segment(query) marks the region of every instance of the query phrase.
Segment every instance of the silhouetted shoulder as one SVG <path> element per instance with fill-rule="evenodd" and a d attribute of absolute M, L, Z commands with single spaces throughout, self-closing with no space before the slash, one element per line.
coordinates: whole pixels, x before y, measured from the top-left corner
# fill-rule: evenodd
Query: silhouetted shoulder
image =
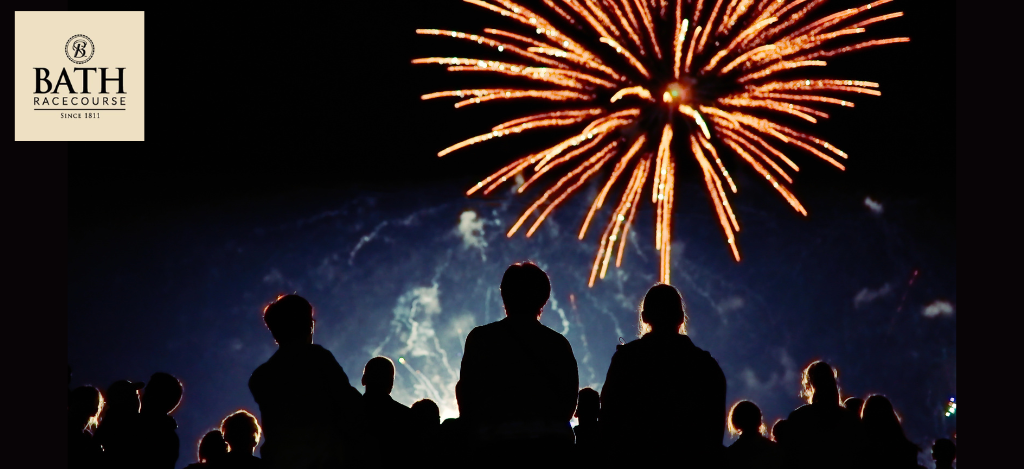
<path fill-rule="evenodd" d="M 664 350 L 666 349 L 678 351 L 690 355 L 695 355 L 710 363 L 712 362 L 717 366 L 717 361 L 711 356 L 710 352 L 701 349 L 695 345 L 689 337 L 685 335 L 671 333 L 673 334 L 647 334 L 643 338 L 637 339 L 625 344 L 621 344 L 617 345 L 615 354 L 623 357 L 630 358 L 634 356 L 645 356 L 658 350 Z"/>
<path fill-rule="evenodd" d="M 721 367 L 717 360 L 713 357 L 709 351 L 703 350 L 695 347 L 700 353 L 701 360 L 703 360 L 708 368 L 713 370 L 717 370 L 717 375 L 720 375 L 723 382 L 725 379 L 724 373 L 721 369 Z"/>
<path fill-rule="evenodd" d="M 792 411 L 789 415 L 788 420 L 793 421 L 793 420 L 800 421 L 810 417 L 810 415 L 814 413 L 814 409 L 811 404 L 805 404 Z"/>
<path fill-rule="evenodd" d="M 524 331 L 531 335 L 542 337 L 545 340 L 562 344 L 571 348 L 569 341 L 560 333 L 541 323 L 538 321 L 506 318 L 499 321 L 476 327 L 471 331 L 467 337 L 467 343 L 470 339 L 480 342 L 486 342 L 491 338 L 508 336 L 510 334 L 515 334 L 515 331 Z"/>
<path fill-rule="evenodd" d="M 264 380 L 266 375 L 273 372 L 274 368 L 276 368 L 276 358 L 278 354 L 276 351 L 266 362 L 260 365 L 255 369 L 250 377 L 249 384 L 250 388 Z"/>
<path fill-rule="evenodd" d="M 309 349 L 313 355 L 323 359 L 327 359 L 331 360 L 336 361 L 336 360 L 332 352 L 326 349 L 318 344 L 310 344 Z"/>
<path fill-rule="evenodd" d="M 552 342 L 563 346 L 567 348 L 571 349 L 571 344 L 565 336 L 558 332 L 543 324 L 538 323 L 538 330 L 541 330 L 540 335 L 541 335 Z"/>
<path fill-rule="evenodd" d="M 474 327 L 467 336 L 467 341 L 472 338 L 475 339 L 485 338 L 490 335 L 494 333 L 495 325 L 499 323 L 500 321 Z"/>
<path fill-rule="evenodd" d="M 627 343 L 616 345 L 616 350 L 612 357 L 612 364 L 626 364 L 631 362 L 635 359 L 641 359 L 646 356 L 651 345 L 649 341 L 643 341 L 640 339 L 636 339 Z M 633 371 L 628 368 L 621 371 Z"/>
<path fill-rule="evenodd" d="M 249 387 L 258 401 L 259 397 L 255 395 L 256 390 L 277 381 L 276 375 L 294 370 L 293 367 L 300 362 L 305 366 L 333 368 L 343 374 L 345 374 L 332 352 L 317 344 L 311 344 L 289 350 L 279 349 L 264 363 L 259 366 L 252 374 L 249 381 Z"/>

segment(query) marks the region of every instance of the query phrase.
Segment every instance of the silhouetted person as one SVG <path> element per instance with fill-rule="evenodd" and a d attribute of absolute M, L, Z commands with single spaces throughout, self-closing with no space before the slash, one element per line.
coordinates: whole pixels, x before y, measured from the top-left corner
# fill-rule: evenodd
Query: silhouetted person
<path fill-rule="evenodd" d="M 727 467 L 734 469 L 761 468 L 783 468 L 783 458 L 781 450 L 775 442 L 765 437 L 765 427 L 762 421 L 762 414 L 757 405 L 752 402 L 743 400 L 733 406 L 729 414 L 729 429 L 731 434 L 740 436 L 737 440 L 725 450 Z"/>
<path fill-rule="evenodd" d="M 121 380 L 114 383 L 107 389 L 106 398 L 106 408 L 94 438 L 104 449 L 104 466 L 112 469 L 133 468 L 140 467 L 148 461 L 142 453 L 141 423 L 139 414 L 141 403 L 138 391 L 144 387 L 144 382 L 132 382 L 128 380 Z"/>
<path fill-rule="evenodd" d="M 863 457 L 863 430 L 860 418 L 864 400 L 857 397 L 849 397 L 843 403 L 843 407 L 847 414 L 852 417 L 852 421 L 851 425 L 855 426 L 854 434 L 858 436 L 848 441 L 846 452 L 855 454 L 859 457 Z"/>
<path fill-rule="evenodd" d="M 790 442 L 782 443 L 788 455 L 794 457 L 797 467 L 808 468 L 819 468 L 825 465 L 842 468 L 851 468 L 858 465 L 857 458 L 861 456 L 856 449 L 860 446 L 861 438 L 858 421 L 841 404 L 836 371 L 824 361 L 814 361 L 804 369 L 802 380 L 803 388 L 802 395 L 810 402 L 793 411 L 788 418 L 791 434 Z"/>
<path fill-rule="evenodd" d="M 314 324 L 312 306 L 303 298 L 297 295 L 285 295 L 280 297 L 264 309 L 264 321 L 280 348 L 268 360 L 254 371 L 249 381 L 249 388 L 260 409 L 265 441 L 260 451 L 264 464 L 271 468 L 311 468 L 334 467 L 343 463 L 354 452 L 355 425 L 358 421 L 358 412 L 361 396 L 350 384 L 347 376 L 330 351 L 312 343 Z"/>
<path fill-rule="evenodd" d="M 93 431 L 98 423 L 98 417 L 104 405 L 104 400 L 100 391 L 91 386 L 83 386 L 75 389 L 70 393 L 68 411 L 68 468 L 98 468 L 102 462 L 102 449 L 100 445 L 93 437 Z"/>
<path fill-rule="evenodd" d="M 170 414 L 175 411 L 181 400 L 183 388 L 179 380 L 167 373 L 158 372 L 152 375 L 146 386 L 141 399 L 140 428 L 142 443 L 141 452 L 145 460 L 145 466 L 155 469 L 173 469 L 179 456 L 180 444 L 179 438 L 176 432 L 177 424 L 174 418 Z"/>
<path fill-rule="evenodd" d="M 779 444 L 784 446 L 789 443 L 787 439 L 789 435 L 787 432 L 789 424 L 785 419 L 778 419 L 772 428 L 771 432 L 771 436 L 772 440 Z M 783 440 L 787 440 L 787 442 L 783 444 Z"/>
<path fill-rule="evenodd" d="M 864 403 L 861 419 L 864 431 L 864 452 L 866 467 L 874 467 L 882 469 L 890 469 L 905 468 L 912 469 L 917 467 L 917 454 L 921 449 L 907 439 L 904 433 L 898 417 L 890 401 L 882 395 L 872 395 Z"/>
<path fill-rule="evenodd" d="M 467 337 L 456 394 L 461 413 L 460 418 L 472 431 L 473 439 L 491 451 L 515 447 L 514 457 L 528 458 L 531 452 L 555 452 L 567 458 L 572 449 L 574 438 L 570 422 L 575 412 L 578 387 L 578 368 L 571 346 L 564 336 L 540 323 L 539 319 L 550 294 L 551 287 L 547 274 L 532 262 L 511 264 L 504 274 L 500 286 L 506 317 L 499 321 L 474 328 Z"/>
<path fill-rule="evenodd" d="M 792 461 L 796 458 L 788 451 L 793 447 L 791 437 L 789 430 L 789 422 L 784 419 L 778 419 L 773 426 L 771 430 L 771 438 L 777 445 L 780 450 L 782 458 L 784 462 L 783 466 L 789 468 L 795 465 Z"/>
<path fill-rule="evenodd" d="M 466 445 L 474 435 L 472 435 L 464 420 L 457 418 L 447 418 L 442 421 L 438 431 L 439 441 L 452 444 L 448 442 L 457 442 L 459 448 L 464 449 Z M 467 466 L 470 464 L 461 464 Z"/>
<path fill-rule="evenodd" d="M 401 465 L 407 461 L 408 453 L 394 452 L 387 452 L 386 449 L 394 444 L 400 435 L 405 435 L 412 423 L 412 412 L 410 408 L 394 400 L 390 395 L 394 385 L 395 369 L 393 362 L 387 357 L 378 356 L 369 360 L 364 367 L 361 383 L 365 388 L 363 396 L 363 422 L 360 429 L 364 434 L 364 454 L 368 455 L 375 463 L 385 463 L 385 465 Z"/>
<path fill-rule="evenodd" d="M 952 469 L 956 456 L 956 447 L 953 441 L 946 439 L 937 439 L 932 446 L 932 459 L 935 461 L 936 469 Z"/>
<path fill-rule="evenodd" d="M 618 463 L 627 463 L 642 453 L 645 460 L 680 459 L 690 467 L 716 467 L 722 451 L 722 441 L 726 424 L 726 380 L 717 362 L 708 352 L 696 347 L 684 331 L 687 318 L 680 293 L 672 285 L 658 284 L 648 291 L 640 307 L 640 339 L 616 347 L 601 394 L 601 421 L 606 441 Z"/>
<path fill-rule="evenodd" d="M 436 403 L 429 399 L 422 399 L 415 402 L 411 407 L 413 422 L 419 427 L 433 431 L 436 431 L 440 423 L 440 410 Z"/>
<path fill-rule="evenodd" d="M 853 415 L 859 420 L 864 401 L 863 399 L 856 397 L 850 397 L 845 400 L 843 406 L 849 413 Z"/>
<path fill-rule="evenodd" d="M 226 457 L 228 451 L 228 447 L 223 437 L 222 431 L 214 430 L 205 434 L 198 446 L 198 462 L 189 465 L 184 469 L 204 469 L 208 468 L 215 469 L 222 466 L 217 465 Z"/>
<path fill-rule="evenodd" d="M 593 452 L 599 449 L 601 445 L 601 434 L 599 426 L 600 402 L 600 394 L 592 388 L 587 387 L 580 390 L 578 394 L 578 402 L 575 415 L 578 420 L 577 426 L 573 428 L 576 439 L 576 444 L 578 448 L 587 452 Z"/>
<path fill-rule="evenodd" d="M 228 446 L 228 453 L 221 461 L 215 465 L 216 468 L 237 469 L 260 469 L 264 467 L 260 458 L 253 455 L 260 438 L 262 430 L 255 416 L 244 410 L 239 410 L 226 417 L 222 422 L 220 428 L 224 439 Z"/>
<path fill-rule="evenodd" d="M 424 451 L 432 452 L 436 451 L 440 441 L 440 410 L 436 403 L 429 399 L 422 399 L 412 404 L 410 414 L 412 423 L 410 427 L 413 436 L 413 443 Z"/>

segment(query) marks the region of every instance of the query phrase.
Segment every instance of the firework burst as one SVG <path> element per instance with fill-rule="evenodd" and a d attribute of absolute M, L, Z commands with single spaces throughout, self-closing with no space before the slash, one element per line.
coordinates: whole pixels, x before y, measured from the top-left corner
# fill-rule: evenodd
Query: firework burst
<path fill-rule="evenodd" d="M 877 83 L 849 80 L 801 78 L 800 72 L 827 65 L 825 58 L 868 47 L 908 41 L 905 37 L 857 41 L 869 25 L 903 15 L 898 12 L 872 16 L 873 9 L 891 1 L 884 0 L 826 15 L 815 14 L 822 0 L 544 0 L 547 17 L 507 0 L 464 0 L 527 26 L 527 32 L 484 29 L 484 35 L 433 29 L 416 30 L 419 34 L 444 36 L 475 42 L 510 57 L 505 61 L 452 57 L 414 59 L 417 64 L 440 64 L 455 72 L 488 72 L 527 80 L 528 88 L 463 89 L 426 94 L 422 98 L 458 97 L 457 107 L 497 100 L 530 99 L 556 104 L 556 110 L 526 116 L 494 126 L 490 132 L 462 141 L 439 152 L 439 157 L 480 142 L 533 129 L 563 126 L 571 135 L 555 145 L 516 160 L 478 183 L 466 193 L 489 193 L 517 174 L 525 176 L 517 191 L 521 193 L 552 169 L 569 170 L 529 206 L 506 234 L 510 237 L 531 221 L 525 235 L 531 236 L 548 215 L 595 174 L 613 164 L 611 173 L 593 201 L 577 236 L 583 240 L 591 221 L 619 180 L 628 181 L 602 234 L 588 284 L 605 275 L 617 243 L 616 266 L 620 266 L 629 229 L 646 187 L 656 208 L 655 248 L 661 252 L 660 281 L 669 283 L 672 215 L 677 151 L 689 152 L 701 168 L 709 195 L 734 259 L 740 260 L 735 234 L 741 229 L 727 195 L 738 190 L 721 156 L 731 156 L 755 169 L 800 214 L 808 213 L 787 187 L 799 166 L 784 153 L 782 144 L 797 147 L 841 169 L 847 155 L 834 146 L 777 121 L 778 117 L 814 122 L 829 115 L 818 108 L 827 105 L 850 107 L 854 104 L 833 95 L 852 94 L 880 95 Z"/>

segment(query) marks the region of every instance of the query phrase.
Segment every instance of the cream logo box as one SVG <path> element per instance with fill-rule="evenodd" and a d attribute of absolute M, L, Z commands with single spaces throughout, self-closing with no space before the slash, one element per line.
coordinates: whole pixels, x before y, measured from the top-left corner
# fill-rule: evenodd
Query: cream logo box
<path fill-rule="evenodd" d="M 15 141 L 144 141 L 145 92 L 144 41 L 144 12 L 125 12 L 15 11 L 15 100 Z"/>

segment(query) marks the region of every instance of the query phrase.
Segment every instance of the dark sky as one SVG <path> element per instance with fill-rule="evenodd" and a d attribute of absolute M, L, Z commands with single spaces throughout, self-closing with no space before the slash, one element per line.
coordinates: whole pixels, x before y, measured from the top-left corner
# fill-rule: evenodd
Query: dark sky
<path fill-rule="evenodd" d="M 452 109 L 453 100 L 420 101 L 423 93 L 465 87 L 486 87 L 491 82 L 481 74 L 459 82 L 439 66 L 409 64 L 416 57 L 463 55 L 471 52 L 450 39 L 415 35 L 416 28 L 451 29 L 470 32 L 512 23 L 472 5 L 452 0 L 431 2 L 344 2 L 329 12 L 261 7 L 146 10 L 147 87 L 146 142 L 74 142 L 69 144 L 69 290 L 97 287 L 121 292 L 133 274 L 166 282 L 147 291 L 194 284 L 203 295 L 215 295 L 197 279 L 163 279 L 167 270 L 150 257 L 174 237 L 175 249 L 199 256 L 209 233 L 250 224 L 260 212 L 269 213 L 260 222 L 272 224 L 307 215 L 309 204 L 298 210 L 292 203 L 340 193 L 413 194 L 441 187 L 465 188 L 537 144 L 531 136 L 510 137 L 436 158 L 437 150 L 487 130 L 496 123 L 526 114 L 522 108 L 500 103 Z M 873 27 L 872 37 L 910 36 L 911 43 L 885 46 L 831 59 L 819 76 L 880 82 L 882 97 L 855 96 L 855 109 L 828 109 L 832 118 L 799 127 L 836 145 L 850 155 L 844 172 L 796 151 L 788 152 L 802 165 L 792 187 L 811 214 L 807 228 L 841 226 L 843 217 L 859 220 L 858 203 L 866 197 L 897 202 L 899 237 L 927 252 L 910 255 L 953 270 L 944 274 L 942 292 L 955 291 L 955 177 L 953 84 L 954 37 L 949 3 L 897 1 L 881 11 L 905 11 L 905 16 Z M 740 168 L 742 206 L 755 213 L 781 217 L 781 225 L 799 228 L 799 218 L 745 168 Z M 115 341 L 159 339 L 164 322 L 142 315 L 105 332 Z M 97 304 L 69 304 L 69 317 L 87 311 L 99 321 L 111 320 Z M 693 228 L 701 237 L 721 242 L 717 226 L 707 222 Z M 832 0 L 822 12 L 860 5 L 860 1 Z M 97 2 L 71 7 L 90 10 L 131 8 Z M 700 174 L 679 172 L 680 185 L 701 183 Z M 383 213 L 401 213 L 401 201 L 380 197 L 393 205 L 378 209 Z M 769 233 L 744 230 L 739 242 Z M 133 357 L 109 356 L 108 360 L 132 362 Z M 69 324 L 90 321 L 91 317 L 69 318 Z M 68 343 L 82 343 L 72 328 Z M 835 259 L 856 258 L 857 248 Z M 761 220 L 750 225 L 772 227 L 775 222 Z M 192 455 L 183 437 L 183 458 Z M 190 236 L 207 236 L 188 247 Z M 424 202 L 410 199 L 408 207 L 421 207 Z M 153 314 L 166 311 L 166 306 L 153 305 Z M 866 325 L 853 335 L 871 334 Z"/>
<path fill-rule="evenodd" d="M 282 9 L 203 10 L 202 14 L 168 9 L 147 12 L 147 119 L 145 144 L 72 143 L 71 147 L 71 232 L 95 224 L 125 221 L 213 203 L 315 187 L 346 187 L 355 183 L 378 187 L 444 180 L 463 184 L 478 180 L 533 143 L 527 137 L 479 146 L 438 159 L 433 154 L 452 143 L 486 131 L 498 121 L 523 115 L 516 108 L 500 103 L 453 110 L 451 100 L 419 101 L 423 93 L 457 88 L 456 83 L 483 87 L 487 79 L 478 75 L 460 82 L 440 66 L 410 65 L 411 58 L 472 52 L 454 40 L 415 35 L 416 28 L 444 28 L 472 32 L 509 22 L 470 4 L 448 0 L 416 2 L 349 2 L 328 14 Z M 812 209 L 817 195 L 858 191 L 878 197 L 914 196 L 924 202 L 919 213 L 922 231 L 954 224 L 955 167 L 952 100 L 954 51 L 951 19 L 936 2 L 897 2 L 883 7 L 885 12 L 905 11 L 904 17 L 875 25 L 873 37 L 910 36 L 912 42 L 864 50 L 831 60 L 821 76 L 879 81 L 882 97 L 856 96 L 854 109 L 829 109 L 832 118 L 803 127 L 839 146 L 850 155 L 845 173 L 819 162 L 804 163 L 793 187 Z M 838 0 L 826 4 L 823 11 L 836 11 L 862 2 Z"/>

